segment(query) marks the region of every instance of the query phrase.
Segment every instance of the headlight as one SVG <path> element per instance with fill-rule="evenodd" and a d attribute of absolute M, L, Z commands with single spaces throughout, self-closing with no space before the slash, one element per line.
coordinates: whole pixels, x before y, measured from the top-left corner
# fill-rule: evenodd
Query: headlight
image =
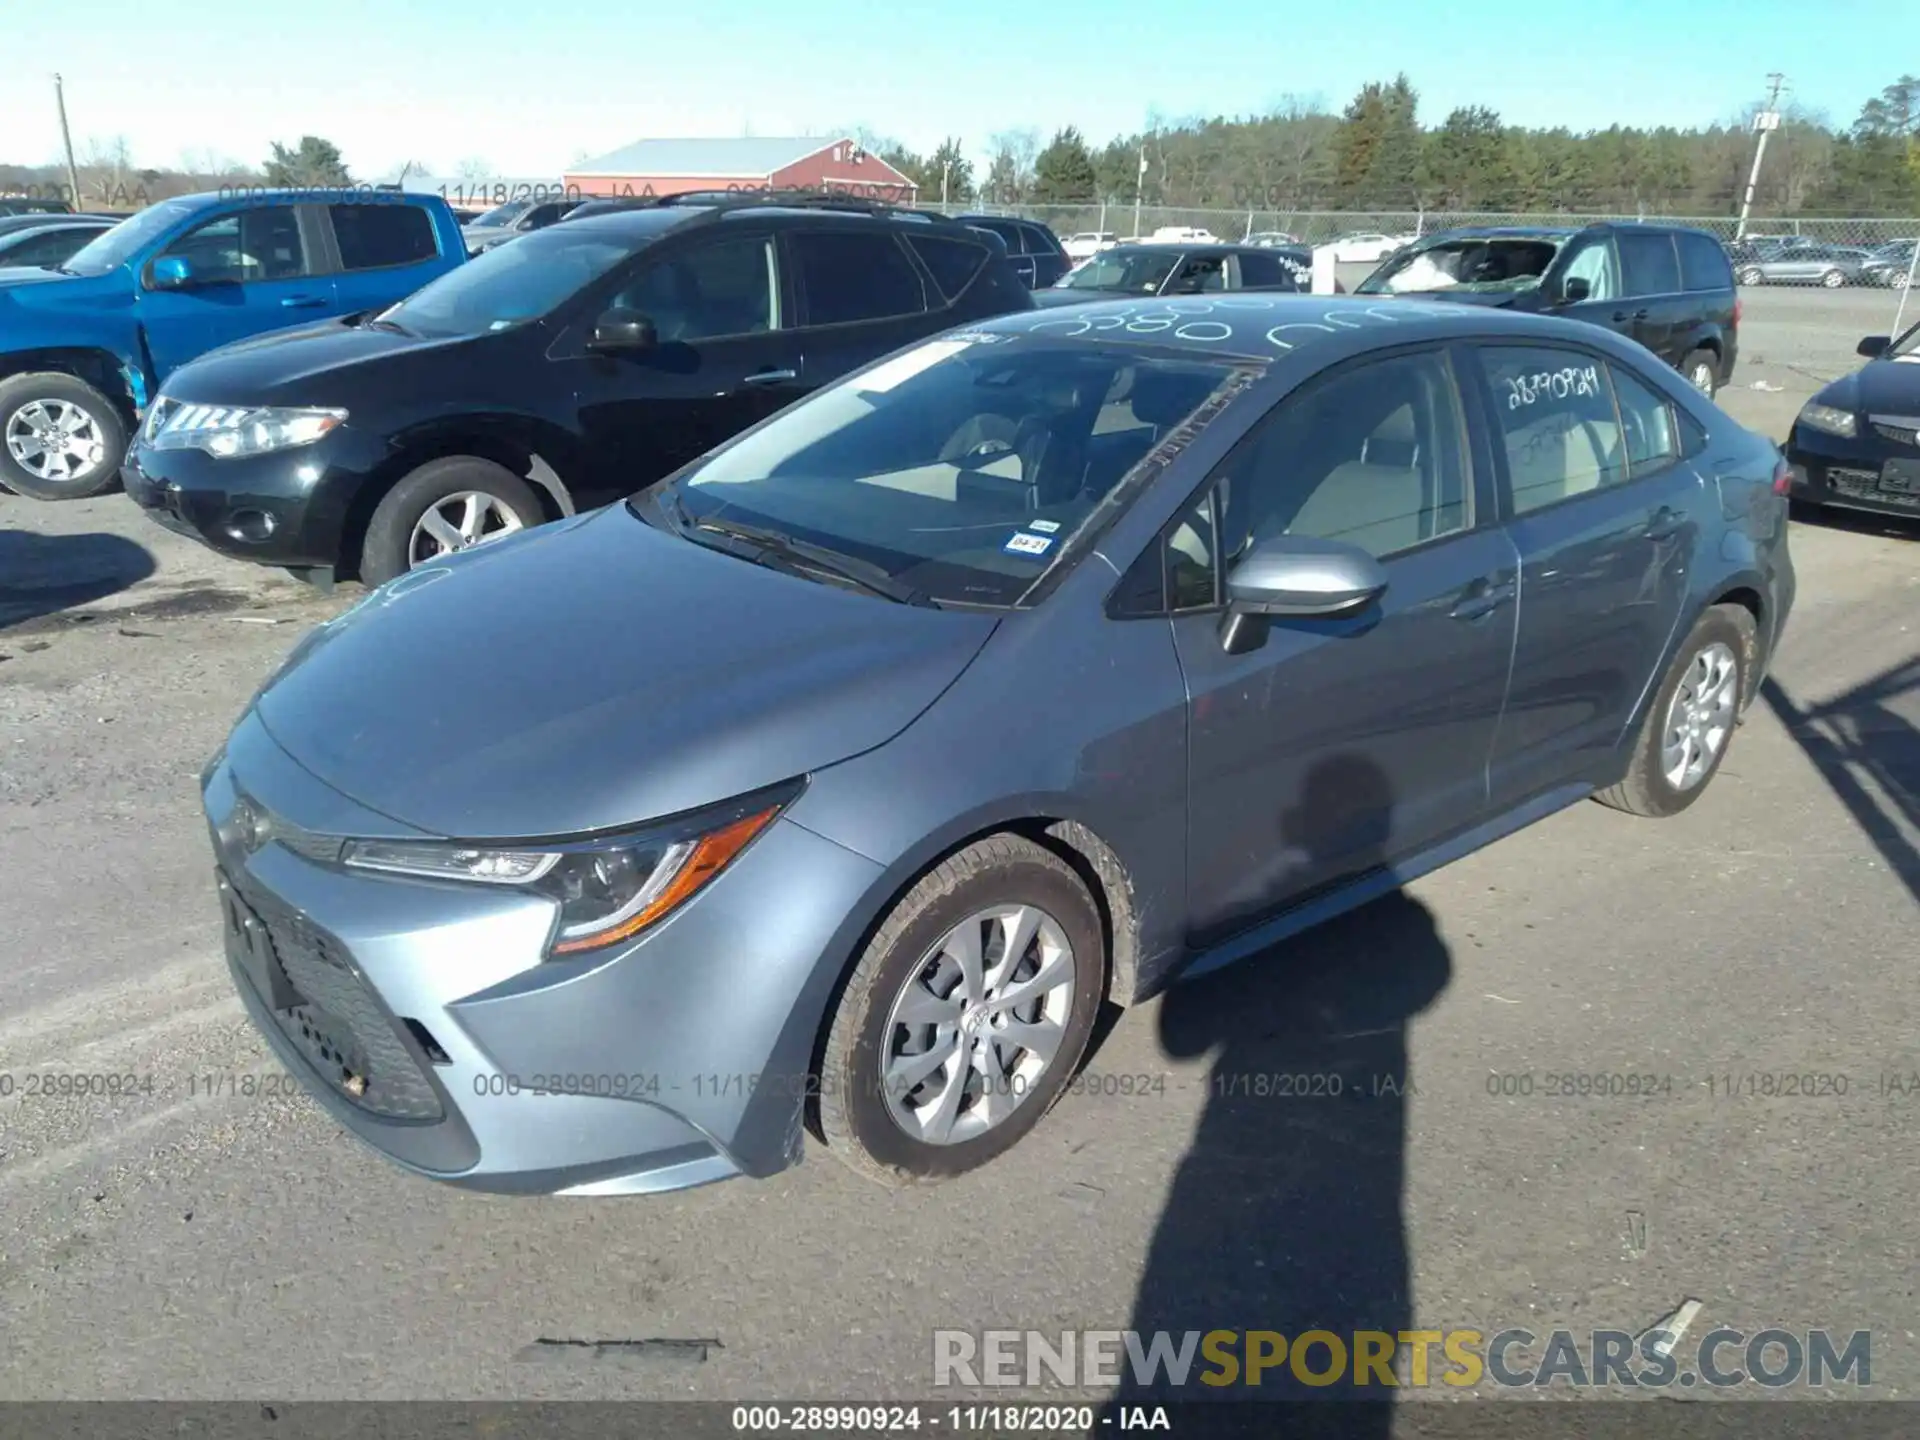
<path fill-rule="evenodd" d="M 153 450 L 199 449 L 218 457 L 255 455 L 313 443 L 345 422 L 348 412 L 335 408 L 227 407 L 185 404 L 172 407 L 151 426 L 145 440 Z"/>
<path fill-rule="evenodd" d="M 1854 414 L 1845 410 L 1809 401 L 1803 408 L 1798 417 L 1798 423 L 1805 425 L 1809 428 L 1843 438 L 1851 438 L 1857 435 L 1857 420 Z"/>
<path fill-rule="evenodd" d="M 730 804 L 635 834 L 541 846 L 485 847 L 443 842 L 350 841 L 341 858 L 348 867 L 427 878 L 521 887 L 555 899 L 559 912 L 548 952 L 552 958 L 565 958 L 630 940 L 685 904 L 747 847 L 799 793 L 799 784 L 758 792 Z"/>

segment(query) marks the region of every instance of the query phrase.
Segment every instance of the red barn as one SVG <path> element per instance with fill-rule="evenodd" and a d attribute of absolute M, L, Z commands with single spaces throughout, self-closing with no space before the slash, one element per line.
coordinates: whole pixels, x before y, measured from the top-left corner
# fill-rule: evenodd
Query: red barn
<path fill-rule="evenodd" d="M 647 139 L 571 167 L 564 176 L 565 186 L 582 194 L 604 196 L 656 196 L 704 190 L 785 188 L 839 190 L 892 203 L 913 204 L 918 188 L 911 179 L 849 138 L 745 138 L 729 139 Z"/>

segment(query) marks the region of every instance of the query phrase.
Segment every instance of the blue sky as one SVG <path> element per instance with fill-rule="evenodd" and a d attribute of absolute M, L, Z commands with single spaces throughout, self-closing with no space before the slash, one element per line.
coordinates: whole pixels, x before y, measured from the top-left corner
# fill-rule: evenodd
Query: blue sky
<path fill-rule="evenodd" d="M 1691 125 L 1725 118 L 1761 97 L 1769 70 L 1788 73 L 1795 101 L 1849 123 L 1865 99 L 1920 62 L 1920 51 L 1870 39 L 1914 34 L 1915 0 L 1617 0 L 1587 5 L 1509 0 L 1385 0 L 1194 5 L 1135 0 L 899 0 L 887 6 L 844 0 L 735 0 L 707 5 L 574 0 L 328 0 L 306 20 L 281 7 L 206 12 L 130 0 L 88 0 L 85 45 L 10 49 L 0 100 L 0 160 L 44 164 L 60 153 L 50 66 L 62 65 L 75 145 L 124 134 L 139 165 L 176 165 L 185 152 L 210 152 L 257 164 L 271 141 L 313 132 L 337 142 L 357 175 L 376 177 L 411 159 L 444 174 L 473 157 L 502 177 L 554 175 L 572 160 L 649 136 L 837 134 L 861 125 L 927 150 L 954 133 L 978 156 L 996 131 L 1077 124 L 1095 143 L 1142 127 L 1149 115 L 1258 112 L 1290 95 L 1319 97 L 1338 109 L 1364 81 L 1406 70 L 1421 93 L 1423 119 L 1436 124 L 1455 104 L 1488 104 L 1514 123 L 1592 128 L 1613 123 Z"/>

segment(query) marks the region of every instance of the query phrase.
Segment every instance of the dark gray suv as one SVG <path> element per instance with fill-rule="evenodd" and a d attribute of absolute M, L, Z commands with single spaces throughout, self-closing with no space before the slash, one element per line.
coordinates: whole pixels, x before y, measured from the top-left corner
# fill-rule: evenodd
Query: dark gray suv
<path fill-rule="evenodd" d="M 1228 295 L 1012 313 L 903 349 L 785 409 L 626 503 L 532 529 L 409 572 L 306 638 L 252 704 L 203 780 L 237 986 L 267 1039 L 345 1128 L 417 1173 L 486 1190 L 626 1195 L 776 1171 L 800 1158 L 806 1119 L 834 1154 L 887 1184 L 968 1172 L 1020 1140 L 1070 1084 L 1103 1001 L 1129 1005 L 1175 979 L 1238 960 L 1588 796 L 1635 815 L 1671 816 L 1700 800 L 1772 658 L 1794 598 L 1781 456 L 1632 344 L 1595 327 L 1485 308 L 1318 296 Z"/>

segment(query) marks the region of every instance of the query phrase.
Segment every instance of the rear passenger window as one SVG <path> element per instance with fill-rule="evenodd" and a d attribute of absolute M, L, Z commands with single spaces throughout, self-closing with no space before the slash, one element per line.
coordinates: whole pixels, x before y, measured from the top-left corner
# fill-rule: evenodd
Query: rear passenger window
<path fill-rule="evenodd" d="M 1629 476 L 1607 363 L 1583 351 L 1542 348 L 1486 347 L 1480 352 L 1501 426 L 1514 511 L 1523 514 L 1619 483 Z"/>
<path fill-rule="evenodd" d="M 1675 236 L 1679 255 L 1682 288 L 1691 292 L 1732 289 L 1734 281 L 1727 253 L 1711 236 L 1695 232 L 1680 232 Z"/>
<path fill-rule="evenodd" d="M 336 204 L 328 207 L 344 270 L 352 271 L 406 265 L 434 258 L 438 252 L 431 222 L 425 210 L 414 204 L 386 203 L 382 204 Z"/>
<path fill-rule="evenodd" d="M 925 288 L 918 272 L 891 233 L 862 233 L 838 230 L 801 230 L 788 238 L 806 297 L 808 325 L 818 326 L 875 320 L 920 313 L 928 309 Z"/>
<path fill-rule="evenodd" d="M 1623 368 L 1609 366 L 1615 387 L 1630 473 L 1636 476 L 1664 468 L 1678 460 L 1681 453 L 1673 409 L 1667 400 Z"/>
<path fill-rule="evenodd" d="M 947 236 L 926 235 L 908 237 L 907 242 L 932 276 L 937 286 L 947 300 L 952 301 L 962 293 L 987 261 L 988 251 L 982 246 Z"/>
<path fill-rule="evenodd" d="M 1616 231 L 1616 243 L 1622 268 L 1626 294 L 1636 296 L 1662 295 L 1680 292 L 1682 288 L 1673 236 L 1667 232 L 1638 232 L 1626 226 Z"/>
<path fill-rule="evenodd" d="M 1057 255 L 1062 253 L 1062 247 L 1057 237 L 1051 231 L 1038 226 L 1020 226 L 1024 238 L 1026 253 L 1037 255 Z"/>
<path fill-rule="evenodd" d="M 1242 283 L 1245 288 L 1265 288 L 1296 289 L 1293 274 L 1275 255 L 1244 252 L 1239 257 Z"/>

